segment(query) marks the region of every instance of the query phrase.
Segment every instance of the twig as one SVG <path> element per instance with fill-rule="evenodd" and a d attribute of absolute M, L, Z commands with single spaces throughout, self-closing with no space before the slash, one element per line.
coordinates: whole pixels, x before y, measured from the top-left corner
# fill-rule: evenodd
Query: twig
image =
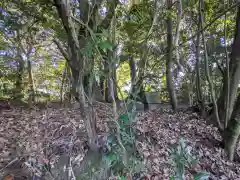
<path fill-rule="evenodd" d="M 1 169 L 0 168 L 0 172 L 4 172 L 2 171 L 4 170 L 8 167 L 15 163 L 16 161 L 20 161 L 20 159 L 16 157 L 17 158 L 15 158 L 11 161 L 5 166 Z"/>

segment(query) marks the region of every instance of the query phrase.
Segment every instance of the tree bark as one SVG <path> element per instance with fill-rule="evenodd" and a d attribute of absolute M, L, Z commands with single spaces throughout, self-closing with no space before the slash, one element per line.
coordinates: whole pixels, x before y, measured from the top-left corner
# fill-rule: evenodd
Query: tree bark
<path fill-rule="evenodd" d="M 236 25 L 235 32 L 234 41 L 232 45 L 232 51 L 230 55 L 229 70 L 229 75 L 230 79 L 228 80 L 227 78 L 226 73 L 227 75 L 226 69 L 224 70 L 223 83 L 223 87 L 221 93 L 221 94 L 218 100 L 218 104 L 220 108 L 219 111 L 220 117 L 225 117 L 225 109 L 224 111 L 225 105 L 224 107 L 225 101 L 225 96 L 227 95 L 228 83 L 229 80 L 230 83 L 229 90 L 229 106 L 228 117 L 230 118 L 233 111 L 236 98 L 240 79 L 240 53 L 239 49 L 240 41 L 240 11 L 238 6 L 238 11 L 236 19 Z M 224 119 L 220 119 L 223 121 L 224 121 Z"/>
<path fill-rule="evenodd" d="M 201 34 L 200 33 L 197 35 L 196 46 L 196 69 L 195 67 L 196 71 L 196 88 L 198 104 L 200 105 L 201 110 L 201 114 L 204 118 L 205 116 L 205 109 L 203 96 L 202 91 L 201 84 L 201 80 L 200 76 L 201 78 L 200 63 L 200 38 Z M 198 22 L 198 26 L 197 26 L 198 28 L 196 29 L 201 29 L 201 19 L 199 14 Z"/>
<path fill-rule="evenodd" d="M 169 12 L 167 19 L 167 42 L 168 46 L 167 51 L 166 68 L 166 69 L 167 87 L 170 100 L 171 102 L 172 108 L 175 112 L 177 109 L 177 99 L 176 94 L 174 88 L 173 77 L 172 68 L 174 63 L 173 62 L 173 43 L 172 26 L 172 18 L 170 14 L 170 13 L 172 10 L 172 0 L 167 0 L 167 4 L 168 14 Z"/>
<path fill-rule="evenodd" d="M 97 137 L 95 125 L 93 125 L 93 120 L 91 115 L 92 113 L 85 100 L 84 82 L 83 77 L 84 79 L 84 63 L 82 57 L 81 59 L 82 56 L 79 50 L 80 49 L 80 45 L 78 37 L 78 35 L 76 32 L 75 26 L 71 16 L 72 12 L 71 11 L 70 3 L 66 1 L 62 0 L 54 0 L 56 6 L 64 27 L 68 36 L 68 42 L 70 53 L 71 54 L 69 58 L 69 66 L 71 67 L 72 73 L 73 90 L 79 94 L 80 113 L 84 121 L 85 126 L 88 136 L 89 145 L 92 150 L 96 150 L 98 149 L 97 142 Z"/>
<path fill-rule="evenodd" d="M 224 144 L 225 150 L 227 151 L 229 159 L 232 160 L 234 159 L 235 150 L 238 138 L 239 138 L 240 130 L 240 119 L 239 115 L 240 109 L 239 110 L 240 104 L 240 95 L 238 95 L 237 101 L 236 98 L 238 91 L 238 87 L 240 80 L 240 53 L 239 49 L 240 45 L 240 7 L 237 8 L 238 12 L 236 18 L 236 24 L 234 40 L 232 46 L 232 50 L 230 58 L 229 67 L 229 75 L 230 79 L 227 79 L 226 72 L 227 69 L 224 70 L 223 85 L 221 95 L 218 100 L 220 117 L 222 117 L 222 122 L 224 122 L 225 112 L 225 100 L 227 95 L 228 95 L 227 91 L 228 87 L 228 80 L 230 84 L 229 89 L 229 109 L 228 113 L 229 113 L 228 125 L 227 127 L 222 134 L 223 134 Z"/>
<path fill-rule="evenodd" d="M 32 102 L 35 102 L 35 86 L 33 78 L 32 65 L 30 60 L 28 58 L 27 64 L 28 62 L 28 68 L 29 84 L 29 101 L 31 107 Z"/>
<path fill-rule="evenodd" d="M 131 90 L 134 83 L 135 83 L 136 77 L 136 63 L 133 57 L 131 56 L 129 60 L 130 73 L 131 81 Z"/>
<path fill-rule="evenodd" d="M 23 83 L 22 85 L 23 78 L 24 68 L 24 64 L 25 64 L 23 60 L 19 60 L 18 63 L 17 71 L 17 75 L 15 85 L 14 98 L 20 100 L 24 97 L 22 96 L 24 96 L 22 90 L 23 92 Z"/>
<path fill-rule="evenodd" d="M 92 8 L 88 1 L 89 0 L 84 0 L 80 1 L 79 9 L 81 13 L 80 21 L 72 15 L 72 11 L 71 6 L 69 1 L 61 0 L 54 0 L 54 4 L 56 7 L 61 20 L 65 30 L 67 34 L 68 39 L 69 53 L 65 53 L 63 54 L 66 58 L 71 69 L 72 75 L 72 82 L 73 90 L 79 97 L 80 111 L 81 115 L 84 120 L 85 126 L 89 139 L 89 145 L 92 150 L 97 150 L 98 148 L 97 144 L 96 123 L 93 110 L 91 105 L 91 101 L 92 97 L 88 97 L 88 103 L 85 102 L 86 93 L 84 89 L 84 78 L 85 74 L 92 72 L 90 71 L 86 71 L 87 67 L 86 66 L 87 62 L 84 62 L 84 54 L 81 53 L 81 49 L 86 46 L 87 41 L 87 37 L 89 29 L 96 29 L 100 31 L 103 29 L 107 29 L 109 26 L 118 2 L 117 0 L 111 2 L 106 16 L 100 24 L 98 28 L 93 28 L 94 24 L 91 24 L 92 20 L 88 22 L 88 18 L 93 19 L 96 17 L 89 17 L 89 11 Z M 85 27 L 83 31 L 78 28 L 78 24 Z M 92 95 L 92 82 L 90 88 L 90 93 L 87 94 Z M 94 9 L 94 13 L 98 10 Z M 58 42 L 57 45 L 61 45 Z M 95 13 L 92 14 L 95 16 Z"/>
<path fill-rule="evenodd" d="M 226 86 L 227 84 L 225 99 L 225 108 L 226 110 L 224 122 L 224 127 L 226 128 L 228 124 L 229 116 L 229 98 L 230 96 L 229 91 L 230 87 L 229 76 L 230 78 L 229 71 L 229 59 L 228 52 L 226 44 L 227 44 L 227 39 L 226 41 L 227 35 L 227 13 L 225 14 L 224 29 L 224 36 L 225 42 L 225 46 L 224 50 L 225 48 L 226 62 L 226 77 L 227 81 Z"/>
<path fill-rule="evenodd" d="M 206 78 L 209 85 L 210 93 L 210 97 L 212 98 L 214 113 L 218 127 L 221 130 L 223 130 L 223 127 L 220 121 L 218 107 L 214 89 L 212 79 L 210 74 L 209 65 L 208 56 L 207 47 L 206 45 L 204 31 L 202 31 L 202 40 L 204 47 L 204 56 L 205 74 Z M 199 5 L 199 10 L 200 14 L 199 14 L 201 21 L 201 29 L 203 29 L 204 16 L 202 10 L 203 12 L 204 2 L 203 0 L 200 0 Z"/>
<path fill-rule="evenodd" d="M 63 95 L 64 85 L 66 81 L 65 81 L 67 78 L 67 70 L 68 66 L 67 68 L 67 62 L 65 62 L 65 65 L 62 78 L 60 90 L 60 101 L 62 105 L 63 103 Z"/>

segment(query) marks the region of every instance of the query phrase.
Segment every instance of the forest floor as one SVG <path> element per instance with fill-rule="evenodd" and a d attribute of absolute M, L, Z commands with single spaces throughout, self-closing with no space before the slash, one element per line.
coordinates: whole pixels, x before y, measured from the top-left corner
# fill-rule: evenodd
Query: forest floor
<path fill-rule="evenodd" d="M 47 109 L 34 109 L 30 110 L 23 108 L 14 108 L 11 110 L 3 110 L 0 115 L 0 179 L 8 180 L 17 179 L 30 179 L 29 169 L 38 174 L 38 169 L 41 164 L 49 163 L 54 164 L 57 160 L 58 155 L 66 153 L 71 149 L 71 155 L 76 159 L 82 159 L 86 153 L 85 144 L 87 138 L 78 132 L 84 132 L 84 125 L 79 114 L 79 109 L 75 108 L 63 109 L 49 106 Z M 211 125 L 207 125 L 204 119 L 201 119 L 196 113 L 183 111 L 177 113 L 173 113 L 169 110 L 160 109 L 151 111 L 138 113 L 136 128 L 138 130 L 137 147 L 138 151 L 144 158 L 144 163 L 147 168 L 146 176 L 154 180 L 162 180 L 169 179 L 173 174 L 173 170 L 169 150 L 174 144 L 178 144 L 181 137 L 184 139 L 187 146 L 192 149 L 192 153 L 198 158 L 199 163 L 192 168 L 195 170 L 202 170 L 211 173 L 211 179 L 222 180 L 240 180 L 240 163 L 228 161 L 223 149 L 219 145 L 221 138 L 217 129 Z M 111 120 L 112 115 L 111 106 L 100 103 L 95 106 L 98 122 L 98 131 L 103 132 L 108 132 L 107 121 Z M 187 179 L 191 179 L 190 175 Z"/>

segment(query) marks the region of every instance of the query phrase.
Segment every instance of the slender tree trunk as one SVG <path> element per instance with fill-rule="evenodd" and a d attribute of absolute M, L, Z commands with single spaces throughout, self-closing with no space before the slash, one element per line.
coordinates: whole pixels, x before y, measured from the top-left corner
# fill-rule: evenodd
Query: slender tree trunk
<path fill-rule="evenodd" d="M 63 102 L 63 93 L 65 81 L 67 77 L 67 62 L 65 62 L 64 72 L 63 73 L 61 85 L 60 92 L 60 101 L 62 105 Z"/>
<path fill-rule="evenodd" d="M 130 71 L 131 83 L 131 88 L 132 90 L 134 83 L 135 85 L 136 75 L 136 63 L 133 57 L 131 55 L 129 62 Z"/>
<path fill-rule="evenodd" d="M 113 89 L 115 100 L 118 100 L 118 97 L 116 83 L 117 85 L 116 78 L 117 80 L 116 73 L 116 58 L 114 54 L 114 52 L 112 52 L 108 51 L 108 63 L 106 63 L 105 73 L 106 71 L 108 75 L 108 78 L 106 80 L 105 99 L 106 101 L 110 103 L 114 102 L 113 101 L 111 93 L 111 88 L 110 90 L 111 85 L 111 81 L 115 81 L 113 82 L 114 84 Z"/>
<path fill-rule="evenodd" d="M 30 60 L 27 61 L 28 66 L 28 70 L 29 82 L 29 92 L 30 90 L 29 94 L 30 92 L 29 97 L 29 102 L 31 107 L 32 102 L 35 102 L 35 86 L 33 78 L 32 65 Z"/>
<path fill-rule="evenodd" d="M 207 51 L 207 47 L 206 45 L 204 31 L 202 31 L 202 39 L 204 47 L 204 52 L 205 68 L 205 72 L 206 78 L 208 82 L 210 91 L 210 96 L 212 99 L 213 104 L 214 112 L 215 117 L 218 124 L 219 129 L 223 130 L 222 124 L 221 124 L 218 111 L 218 107 L 213 84 L 210 73 L 209 66 L 208 56 Z M 203 0 L 200 0 L 199 5 L 199 10 L 200 14 L 199 15 L 201 19 L 201 28 L 202 30 L 204 26 L 203 25 L 204 20 L 203 16 L 202 9 L 204 2 Z"/>
<path fill-rule="evenodd" d="M 205 116 L 205 109 L 203 96 L 202 91 L 201 84 L 201 80 L 200 76 L 201 78 L 200 65 L 200 38 L 201 34 L 199 33 L 198 32 L 196 43 L 196 88 L 198 104 L 200 105 L 201 110 L 201 114 L 204 118 Z M 199 14 L 198 21 L 198 26 L 197 30 L 199 31 L 201 28 L 201 19 Z"/>
<path fill-rule="evenodd" d="M 178 11 L 177 20 L 177 24 L 175 36 L 175 44 L 174 42 L 175 46 L 176 58 L 176 63 L 178 67 L 178 71 L 183 71 L 183 68 L 180 62 L 179 44 L 179 40 L 181 27 L 182 11 L 182 0 L 178 0 L 177 2 L 178 6 L 177 7 Z"/>
<path fill-rule="evenodd" d="M 172 56 L 173 58 L 173 43 L 172 26 L 172 18 L 170 14 L 170 13 L 172 10 L 172 0 L 167 0 L 167 7 L 169 15 L 168 14 L 167 21 L 167 41 L 168 47 L 167 51 L 166 68 L 166 69 L 167 87 L 169 95 L 170 100 L 171 102 L 172 108 L 175 112 L 177 109 L 177 97 L 174 88 L 173 77 L 172 68 L 174 64 L 173 61 Z"/>
<path fill-rule="evenodd" d="M 19 58 L 17 69 L 17 75 L 15 84 L 14 97 L 16 99 L 17 99 L 21 100 L 23 97 L 24 96 L 22 90 L 23 92 L 23 84 L 22 80 L 23 82 L 24 68 L 24 64 L 25 64 L 23 60 L 22 59 L 21 55 L 19 53 L 20 60 Z"/>
<path fill-rule="evenodd" d="M 225 14 L 224 29 L 224 34 L 225 46 L 224 50 L 225 48 L 226 62 L 226 80 L 227 78 L 226 86 L 227 84 L 225 99 L 225 108 L 226 110 L 224 122 L 224 126 L 226 129 L 228 125 L 229 115 L 229 100 L 230 96 L 229 92 L 230 88 L 230 83 L 229 66 L 229 59 L 228 52 L 226 44 L 227 44 L 227 21 L 226 23 L 227 19 L 227 13 Z"/>

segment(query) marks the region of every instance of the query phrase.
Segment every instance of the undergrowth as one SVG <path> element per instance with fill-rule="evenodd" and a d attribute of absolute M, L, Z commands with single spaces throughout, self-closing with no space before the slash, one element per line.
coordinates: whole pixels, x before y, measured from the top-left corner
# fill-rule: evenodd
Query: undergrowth
<path fill-rule="evenodd" d="M 172 180 L 185 180 L 185 173 L 186 169 L 188 169 L 193 165 L 198 163 L 198 162 L 197 158 L 192 155 L 191 151 L 191 147 L 186 145 L 186 144 L 183 138 L 181 138 L 179 142 L 179 145 L 171 149 L 171 157 L 172 163 L 174 170 L 175 175 L 170 178 Z M 192 174 L 194 178 L 194 180 L 206 180 L 209 178 L 210 174 L 206 172 L 197 172 L 194 174 Z"/>

